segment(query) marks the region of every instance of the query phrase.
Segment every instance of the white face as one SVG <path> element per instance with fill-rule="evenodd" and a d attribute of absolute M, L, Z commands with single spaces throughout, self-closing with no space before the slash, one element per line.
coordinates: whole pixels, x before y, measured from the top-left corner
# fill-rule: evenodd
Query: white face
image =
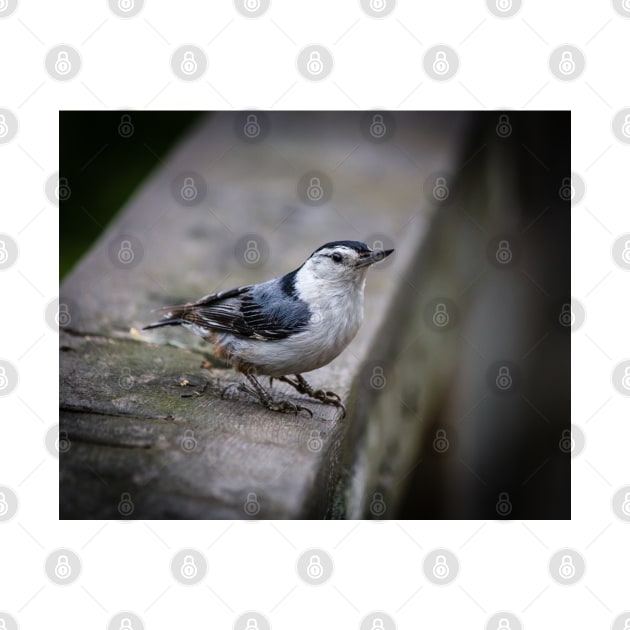
<path fill-rule="evenodd" d="M 342 283 L 343 282 L 358 282 L 362 281 L 369 266 L 370 265 L 360 266 L 368 257 L 369 253 L 361 254 L 354 249 L 346 246 L 336 246 L 317 251 L 304 263 L 304 268 L 318 278 L 332 282 Z"/>

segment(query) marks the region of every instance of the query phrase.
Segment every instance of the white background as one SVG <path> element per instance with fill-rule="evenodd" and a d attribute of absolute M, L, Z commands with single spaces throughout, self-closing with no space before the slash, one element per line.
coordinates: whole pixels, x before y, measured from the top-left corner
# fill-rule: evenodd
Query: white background
<path fill-rule="evenodd" d="M 0 484 L 14 488 L 21 503 L 16 517 L 0 526 L 0 609 L 12 613 L 23 630 L 54 626 L 66 629 L 106 628 L 109 619 L 120 610 L 136 611 L 149 629 L 230 628 L 242 611 L 260 610 L 276 629 L 356 628 L 371 610 L 384 610 L 395 618 L 398 628 L 482 628 L 496 610 L 512 610 L 527 628 L 606 628 L 629 606 L 630 528 L 611 511 L 612 494 L 630 481 L 630 400 L 613 389 L 610 376 L 615 364 L 630 356 L 628 336 L 630 273 L 615 265 L 610 252 L 614 240 L 630 230 L 629 196 L 630 146 L 620 143 L 610 130 L 614 113 L 629 105 L 630 21 L 615 12 L 611 3 L 526 2 L 513 19 L 496 18 L 482 1 L 401 1 L 383 20 L 366 16 L 358 1 L 321 0 L 308 3 L 274 0 L 262 18 L 245 19 L 230 2 L 147 1 L 142 11 L 130 20 L 117 17 L 103 0 L 21 1 L 16 11 L 0 21 L 0 106 L 12 110 L 19 120 L 19 133 L 9 144 L 0 144 L 0 231 L 13 236 L 20 248 L 19 261 L 1 274 L 0 357 L 18 366 L 19 388 L 0 401 Z M 453 109 L 514 108 L 572 110 L 572 169 L 586 181 L 586 196 L 572 208 L 572 293 L 586 308 L 586 322 L 572 337 L 573 422 L 586 434 L 586 446 L 572 464 L 572 522 L 256 522 L 58 522 L 58 462 L 44 447 L 45 432 L 58 422 L 57 336 L 44 321 L 45 306 L 58 295 L 58 210 L 46 197 L 43 184 L 58 168 L 58 109 L 146 108 L 153 109 L 222 109 L 252 107 L 288 109 L 352 109 L 356 108 Z M 330 582 L 315 588 L 302 583 L 294 568 L 300 551 L 319 546 L 331 552 L 336 567 Z M 202 584 L 186 588 L 172 580 L 169 561 L 181 547 L 197 547 L 207 556 L 209 572 Z M 63 588 L 48 581 L 43 568 L 47 553 L 61 546 L 79 553 L 84 568 L 77 582 Z M 454 550 L 462 567 L 456 580 L 444 588 L 430 584 L 420 570 L 424 556 L 437 546 Z M 335 65 L 330 77 L 316 84 L 302 79 L 296 68 L 297 53 L 309 43 L 323 43 L 333 54 Z M 462 62 L 456 77 L 446 82 L 433 82 L 422 70 L 422 52 L 438 42 L 451 45 Z M 586 576 L 574 586 L 561 586 L 549 577 L 548 558 L 562 546 L 576 549 L 586 558 Z M 208 68 L 202 80 L 181 82 L 170 70 L 170 55 L 181 44 L 194 43 L 207 52 Z M 44 70 L 45 52 L 63 42 L 81 51 L 81 73 L 68 83 L 55 82 Z M 549 70 L 548 57 L 563 42 L 578 46 L 586 56 L 586 71 L 574 82 L 561 82 Z"/>

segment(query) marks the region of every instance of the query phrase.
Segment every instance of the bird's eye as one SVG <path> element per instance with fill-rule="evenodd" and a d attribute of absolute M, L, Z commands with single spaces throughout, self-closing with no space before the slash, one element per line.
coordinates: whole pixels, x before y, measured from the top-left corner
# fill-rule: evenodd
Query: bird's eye
<path fill-rule="evenodd" d="M 337 252 L 335 252 L 331 257 L 334 262 L 338 263 L 342 262 L 343 258 L 341 254 Z"/>

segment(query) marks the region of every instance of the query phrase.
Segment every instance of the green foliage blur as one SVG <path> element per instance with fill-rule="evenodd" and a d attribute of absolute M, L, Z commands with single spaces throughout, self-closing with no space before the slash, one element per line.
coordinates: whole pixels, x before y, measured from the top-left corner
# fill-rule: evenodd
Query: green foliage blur
<path fill-rule="evenodd" d="M 112 111 L 64 111 L 60 113 L 60 282 L 97 238 L 141 183 L 164 159 L 170 149 L 205 112 Z"/>

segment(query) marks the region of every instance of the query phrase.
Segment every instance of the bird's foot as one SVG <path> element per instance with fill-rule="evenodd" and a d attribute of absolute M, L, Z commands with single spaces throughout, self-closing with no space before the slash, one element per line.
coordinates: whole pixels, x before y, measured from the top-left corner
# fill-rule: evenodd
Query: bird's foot
<path fill-rule="evenodd" d="M 314 390 L 302 376 L 297 374 L 294 380 L 286 376 L 279 377 L 280 380 L 289 384 L 293 387 L 300 393 L 304 394 L 322 403 L 335 406 L 341 409 L 344 418 L 346 415 L 346 409 L 340 398 L 334 391 Z"/>
<path fill-rule="evenodd" d="M 234 388 L 239 389 L 242 384 L 237 382 L 232 382 L 227 385 L 221 390 L 220 398 L 225 399 L 227 393 Z"/>
<path fill-rule="evenodd" d="M 263 390 L 248 386 L 241 382 L 238 386 L 238 390 L 246 393 L 259 401 L 262 406 L 272 411 L 289 414 L 290 413 L 297 415 L 302 411 L 307 412 L 313 418 L 313 414 L 311 410 L 303 406 L 285 400 L 275 401 L 268 393 Z"/>

